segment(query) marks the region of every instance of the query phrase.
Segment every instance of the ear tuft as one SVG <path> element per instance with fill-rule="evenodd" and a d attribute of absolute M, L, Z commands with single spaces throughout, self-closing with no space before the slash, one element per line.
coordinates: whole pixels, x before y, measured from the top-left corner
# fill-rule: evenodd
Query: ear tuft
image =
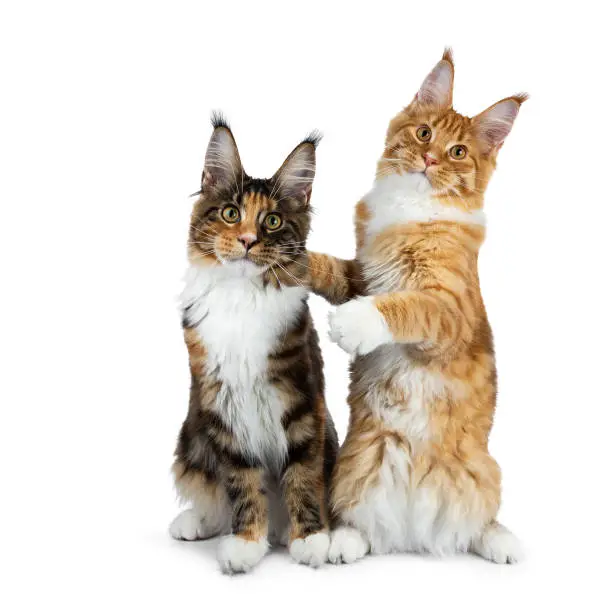
<path fill-rule="evenodd" d="M 214 128 L 207 149 L 204 169 L 202 175 L 202 189 L 224 187 L 236 185 L 242 176 L 243 171 L 236 143 L 228 123 L 222 113 L 215 111 L 211 117 L 211 122 Z"/>
<path fill-rule="evenodd" d="M 518 114 L 521 104 L 528 99 L 528 95 L 524 93 L 519 93 L 514 96 L 504 99 L 494 104 L 471 120 L 475 127 L 478 137 L 484 141 L 489 152 L 499 150 L 512 128 L 514 122 Z"/>
<path fill-rule="evenodd" d="M 420 104 L 442 108 L 450 108 L 452 104 L 454 73 L 454 66 L 451 48 L 446 48 L 442 58 L 436 65 L 426 78 L 420 88 L 416 96 L 415 101 Z"/>
<path fill-rule="evenodd" d="M 309 203 L 316 169 L 316 160 L 315 149 L 321 138 L 320 132 L 311 132 L 289 155 L 272 179 L 274 186 L 275 199 L 291 198 L 296 199 L 305 204 Z"/>
<path fill-rule="evenodd" d="M 529 94 L 525 92 L 521 92 L 510 97 L 513 99 L 520 105 L 529 99 Z"/>
<path fill-rule="evenodd" d="M 222 111 L 218 110 L 214 110 L 211 114 L 211 123 L 214 129 L 221 127 L 225 128 L 231 131 L 229 123 Z"/>
<path fill-rule="evenodd" d="M 451 47 L 446 47 L 444 50 L 443 57 L 442 55 L 442 60 L 449 62 L 454 69 L 454 61 L 453 52 Z"/>
<path fill-rule="evenodd" d="M 319 144 L 323 137 L 323 135 L 320 131 L 315 129 L 310 132 L 304 139 L 301 144 L 308 143 L 312 144 L 316 148 Z"/>

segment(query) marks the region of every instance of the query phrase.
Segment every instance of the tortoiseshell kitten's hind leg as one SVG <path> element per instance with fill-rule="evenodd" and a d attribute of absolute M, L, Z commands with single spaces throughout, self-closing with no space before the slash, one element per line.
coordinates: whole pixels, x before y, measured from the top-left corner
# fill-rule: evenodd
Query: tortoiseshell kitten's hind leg
<path fill-rule="evenodd" d="M 190 502 L 191 506 L 176 517 L 170 527 L 170 533 L 175 539 L 188 540 L 204 539 L 220 535 L 226 535 L 219 544 L 217 556 L 222 570 L 227 573 L 247 572 L 258 563 L 268 550 L 268 501 L 266 497 L 264 471 L 259 463 L 240 452 L 233 437 L 224 424 L 207 406 L 206 400 L 217 388 L 217 382 L 201 376 L 194 376 L 192 383 L 188 416 L 183 425 L 178 440 L 175 463 L 173 467 L 177 492 L 182 500 Z M 201 356 L 191 341 L 188 345 L 192 366 Z M 186 329 L 186 339 L 191 340 L 190 331 Z"/>
<path fill-rule="evenodd" d="M 170 525 L 169 532 L 174 539 L 190 541 L 208 539 L 229 532 L 229 508 L 226 497 L 220 484 L 208 478 L 202 473 L 195 470 L 185 470 L 183 465 L 177 461 L 173 468 L 176 479 L 176 485 L 180 496 L 191 500 L 190 506 L 177 515 Z M 181 489 L 184 489 L 184 493 L 180 493 Z"/>
<path fill-rule="evenodd" d="M 198 540 L 210 538 L 230 531 L 230 509 L 227 496 L 217 474 L 217 458 L 205 443 L 205 439 L 197 435 L 197 418 L 200 407 L 200 390 L 199 383 L 194 376 L 190 390 L 189 412 L 192 416 L 183 423 L 178 439 L 175 461 L 172 468 L 177 494 L 181 500 L 190 504 L 188 508 L 180 513 L 171 523 L 169 530 L 172 537 L 179 540 Z"/>

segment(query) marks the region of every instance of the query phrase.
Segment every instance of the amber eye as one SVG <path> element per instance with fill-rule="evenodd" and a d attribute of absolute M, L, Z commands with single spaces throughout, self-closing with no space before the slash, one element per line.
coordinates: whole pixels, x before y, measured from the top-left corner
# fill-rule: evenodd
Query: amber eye
<path fill-rule="evenodd" d="M 431 130 L 428 126 L 424 125 L 419 127 L 418 126 L 416 133 L 418 139 L 423 142 L 427 142 L 430 141 L 432 134 Z"/>
<path fill-rule="evenodd" d="M 264 225 L 267 229 L 272 231 L 276 230 L 280 228 L 282 224 L 282 218 L 277 214 L 272 213 L 268 214 L 264 220 Z"/>
<path fill-rule="evenodd" d="M 450 156 L 455 159 L 460 160 L 465 158 L 467 154 L 467 149 L 465 146 L 459 145 L 454 145 L 450 150 Z"/>
<path fill-rule="evenodd" d="M 222 218 L 228 223 L 232 224 L 238 222 L 240 219 L 240 213 L 237 207 L 232 205 L 230 205 L 225 207 L 222 211 Z"/>

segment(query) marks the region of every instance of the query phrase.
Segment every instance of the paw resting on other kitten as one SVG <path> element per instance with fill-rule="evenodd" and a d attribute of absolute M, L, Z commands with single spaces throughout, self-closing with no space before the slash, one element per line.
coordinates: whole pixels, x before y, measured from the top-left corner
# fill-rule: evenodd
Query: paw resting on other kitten
<path fill-rule="evenodd" d="M 330 328 L 329 335 L 332 341 L 336 342 L 342 349 L 352 355 L 366 355 L 382 345 L 393 341 L 393 337 L 383 316 L 376 307 L 372 296 L 356 298 L 340 306 L 329 315 L 329 324 Z"/>

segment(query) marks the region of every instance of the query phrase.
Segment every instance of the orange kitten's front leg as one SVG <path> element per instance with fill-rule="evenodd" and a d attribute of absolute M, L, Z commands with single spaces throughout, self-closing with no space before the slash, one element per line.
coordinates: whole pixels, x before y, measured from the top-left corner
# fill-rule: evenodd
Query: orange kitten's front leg
<path fill-rule="evenodd" d="M 457 304 L 466 301 L 452 293 L 440 290 L 435 292 L 409 291 L 364 297 L 353 300 L 339 307 L 330 316 L 330 337 L 347 352 L 357 355 L 364 355 L 384 344 L 395 342 L 419 345 L 426 349 L 435 349 L 440 352 L 444 352 L 457 345 L 469 342 L 473 328 L 470 313 L 471 307 L 467 302 L 462 310 Z"/>

